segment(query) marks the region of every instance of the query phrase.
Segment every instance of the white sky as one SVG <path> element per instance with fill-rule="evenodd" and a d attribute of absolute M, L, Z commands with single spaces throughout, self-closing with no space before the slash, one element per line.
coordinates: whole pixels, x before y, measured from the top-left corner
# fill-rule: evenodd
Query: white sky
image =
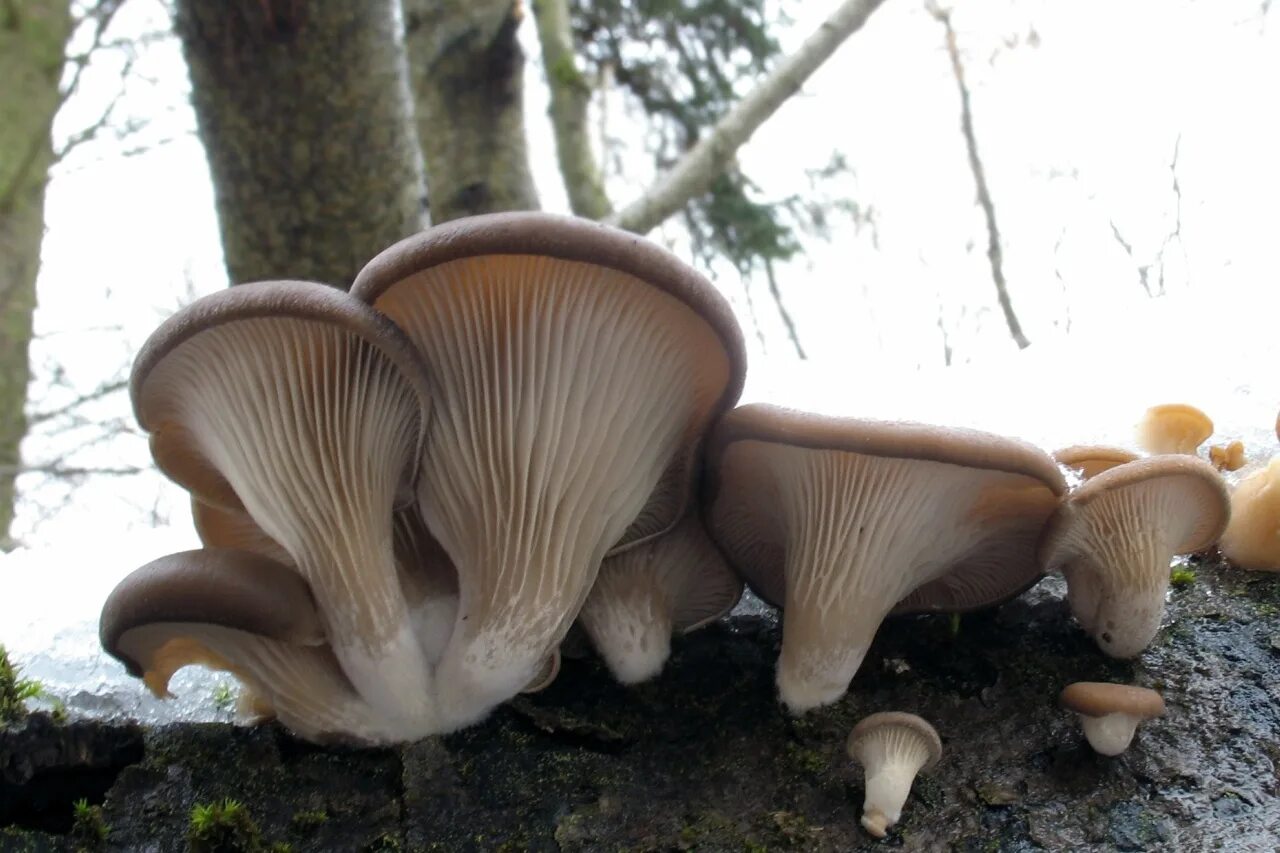
<path fill-rule="evenodd" d="M 1110 231 L 1114 220 L 1143 263 L 1149 263 L 1172 226 L 1174 200 L 1169 165 L 1178 137 L 1183 237 L 1166 251 L 1166 286 L 1203 306 L 1204 340 L 1170 340 L 1176 348 L 1198 347 L 1214 365 L 1214 335 L 1228 335 L 1239 315 L 1274 317 L 1280 300 L 1273 231 L 1280 220 L 1280 127 L 1272 108 L 1280 81 L 1280 43 L 1260 15 L 1261 0 L 1135 0 L 1099 5 L 1027 0 L 961 4 L 954 17 L 968 65 L 977 132 L 1002 228 L 1011 296 L 1033 346 L 1032 352 L 1094 352 L 1100 337 L 1142 325 L 1154 306 Z M 996 305 L 985 255 L 985 233 L 959 128 L 959 103 L 938 24 L 911 0 L 890 0 L 739 155 L 746 169 L 772 198 L 808 190 L 804 170 L 822 166 L 836 149 L 844 153 L 857 176 L 826 193 L 847 193 L 877 211 L 879 247 L 845 227 L 829 243 L 811 239 L 804 258 L 778 270 L 786 301 L 817 370 L 848 377 L 849 387 L 941 367 L 945 326 L 956 364 L 997 365 L 1016 354 Z M 226 285 L 207 167 L 188 104 L 185 69 L 173 38 L 153 38 L 140 48 L 117 117 L 148 116 L 153 120 L 135 139 L 87 145 L 56 170 L 49 189 L 34 362 L 39 368 L 32 407 L 41 410 L 123 372 L 144 338 L 176 305 Z M 152 522 L 152 509 L 194 543 L 180 490 L 152 476 L 93 478 L 55 507 L 61 492 L 28 476 L 15 533 L 31 545 L 90 538 L 112 541 Z M 717 284 L 740 311 L 757 376 L 785 375 L 791 351 L 764 285 L 717 269 Z M 120 85 L 118 59 L 99 62 L 56 129 L 63 138 L 94 119 Z M 528 74 L 528 121 L 535 164 L 555 162 L 539 70 Z M 97 466 L 146 464 L 145 442 L 134 434 L 84 450 L 70 462 Z M 167 22 L 158 0 L 128 0 L 114 29 L 118 35 L 164 31 Z M 93 423 L 61 438 L 35 434 L 26 447 L 28 462 L 39 462 L 95 434 Z M 628 155 L 635 172 L 614 181 L 615 203 L 625 203 L 651 169 L 645 153 Z M 835 4 L 807 2 L 783 44 L 795 45 Z M 566 209 L 555 171 L 546 165 L 537 173 L 545 208 Z M 124 393 L 83 412 L 132 424 Z M 749 286 L 767 345 L 762 352 L 746 314 L 743 286 Z M 1039 46 L 1004 44 L 1035 27 Z M 71 389 L 48 389 L 54 369 L 65 374 Z M 533 63 L 537 42 L 528 25 L 522 35 Z M 615 103 L 609 115 L 626 120 Z"/>

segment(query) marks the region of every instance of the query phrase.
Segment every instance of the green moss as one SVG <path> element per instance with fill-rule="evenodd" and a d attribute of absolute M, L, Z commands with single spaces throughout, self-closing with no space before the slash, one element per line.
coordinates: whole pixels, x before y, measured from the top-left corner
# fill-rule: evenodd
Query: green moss
<path fill-rule="evenodd" d="M 328 822 L 329 818 L 328 812 L 322 808 L 315 810 L 308 810 L 296 812 L 292 817 L 291 822 L 294 829 L 301 830 L 311 830 Z"/>
<path fill-rule="evenodd" d="M 362 853 L 396 853 L 402 849 L 399 839 L 392 834 L 388 832 L 379 836 L 373 841 L 362 848 Z"/>
<path fill-rule="evenodd" d="M 221 712 L 226 712 L 232 709 L 236 701 L 236 694 L 234 689 L 230 683 L 222 682 L 215 687 L 212 694 L 212 698 L 215 708 Z"/>
<path fill-rule="evenodd" d="M 73 802 L 73 822 L 71 832 L 72 838 L 84 848 L 96 849 L 105 843 L 109 830 L 103 819 L 102 808 L 98 806 L 91 806 L 85 798 Z"/>
<path fill-rule="evenodd" d="M 1172 570 L 1170 578 L 1170 585 L 1176 589 L 1180 589 L 1188 587 L 1194 584 L 1196 577 L 1196 572 L 1192 569 L 1185 567 L 1179 567 Z"/>
<path fill-rule="evenodd" d="M 21 668 L 12 663 L 4 646 L 0 644 L 0 724 L 19 720 L 25 716 L 27 712 L 25 704 L 28 700 L 44 695 L 44 690 L 38 681 L 21 678 Z"/>
<path fill-rule="evenodd" d="M 192 809 L 188 832 L 188 839 L 192 853 L 258 853 L 263 849 L 260 831 L 245 807 L 236 800 L 230 798 L 210 804 L 198 804 Z"/>

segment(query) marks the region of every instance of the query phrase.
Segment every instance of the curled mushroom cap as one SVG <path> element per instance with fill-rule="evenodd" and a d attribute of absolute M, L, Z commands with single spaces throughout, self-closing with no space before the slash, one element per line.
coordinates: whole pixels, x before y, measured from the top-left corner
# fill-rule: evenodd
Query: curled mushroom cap
<path fill-rule="evenodd" d="M 1124 752 L 1131 742 L 1138 725 L 1146 720 L 1163 715 L 1165 704 L 1160 694 L 1150 689 L 1129 685 L 1095 682 L 1077 682 L 1067 686 L 1060 695 L 1060 703 L 1065 709 L 1075 712 L 1080 718 L 1085 735 L 1092 748 L 1100 755 L 1114 756 Z"/>
<path fill-rule="evenodd" d="M 977 431 L 819 416 L 763 405 L 748 405 L 726 415 L 715 430 L 708 451 L 710 532 L 735 568 L 762 598 L 784 608 L 782 648 L 776 676 L 782 700 L 796 713 L 836 700 L 847 689 L 884 617 L 901 601 L 903 610 L 972 609 L 1015 595 L 1040 576 L 1034 550 L 1041 530 L 1066 487 L 1061 472 L 1048 455 L 1028 444 Z"/>
<path fill-rule="evenodd" d="M 1213 434 L 1214 424 L 1205 413 L 1196 407 L 1185 404 L 1164 404 L 1149 408 L 1137 426 L 1137 443 L 1143 449 L 1152 454 L 1194 454 L 1200 445 Z"/>
<path fill-rule="evenodd" d="M 1195 457 L 1155 456 L 1126 463 L 1093 477 L 1068 496 L 1048 524 L 1041 545 L 1041 559 L 1047 571 L 1060 570 L 1067 579 L 1069 604 L 1078 621 L 1107 655 L 1124 658 L 1137 655 L 1153 640 L 1162 619 L 1172 557 L 1203 549 L 1217 540 L 1227 523 L 1229 511 L 1226 485 L 1210 465 Z"/>
<path fill-rule="evenodd" d="M 1243 467 L 1247 461 L 1245 455 L 1243 442 L 1239 440 L 1234 440 L 1224 445 L 1213 445 L 1209 447 L 1209 460 L 1214 467 L 1221 471 L 1236 471 Z"/>
<path fill-rule="evenodd" d="M 410 342 L 386 318 L 339 290 L 302 282 L 268 282 L 240 286 L 210 295 L 177 312 L 156 330 L 137 357 L 130 383 L 137 421 L 149 432 L 159 467 L 205 502 L 229 509 L 243 509 L 271 540 L 281 545 L 313 591 L 335 654 L 362 695 L 385 712 L 418 720 L 423 733 L 436 730 L 429 666 L 415 637 L 398 573 L 392 540 L 392 510 L 398 498 L 411 494 L 430 412 L 430 395 L 424 366 Z"/>
<path fill-rule="evenodd" d="M 460 720 L 472 720 L 526 685 L 575 620 L 607 552 L 636 544 L 672 528 L 689 503 L 698 445 L 710 422 L 740 394 L 745 362 L 740 332 L 726 302 L 703 277 L 668 253 L 634 235 L 581 220 L 532 212 L 477 217 L 446 223 L 393 246 L 370 262 L 358 276 L 351 293 L 378 308 L 408 334 L 428 364 L 436 411 L 423 457 L 418 502 L 427 525 L 459 569 L 460 613 L 439 671 Z"/>
<path fill-rule="evenodd" d="M 1077 445 L 1054 451 L 1053 457 L 1060 465 L 1077 471 L 1081 479 L 1086 480 L 1104 471 L 1125 463 L 1139 459 L 1138 455 L 1122 448 L 1091 445 Z"/>
<path fill-rule="evenodd" d="M 931 768 L 941 757 L 942 745 L 936 730 L 926 721 L 917 715 L 900 712 L 880 712 L 864 718 L 851 731 L 847 741 L 847 753 L 865 769 L 865 794 L 861 824 L 872 835 L 881 839 L 898 821 L 916 775 L 921 771 Z"/>
<path fill-rule="evenodd" d="M 1230 498 L 1231 518 L 1220 540 L 1222 555 L 1236 565 L 1246 569 L 1265 571 L 1280 571 L 1280 456 L 1273 458 L 1266 467 L 1243 479 L 1233 490 Z"/>
<path fill-rule="evenodd" d="M 259 710 L 272 709 L 282 723 L 303 737 L 318 740 L 341 737 L 364 741 L 398 740 L 406 735 L 359 697 L 326 644 L 322 623 L 307 585 L 296 572 L 259 554 L 227 549 L 208 549 L 178 553 L 160 558 L 130 574 L 113 591 L 102 608 L 99 637 L 105 650 L 124 664 L 129 673 L 141 679 L 156 696 L 166 697 L 171 676 L 184 666 L 195 665 L 231 672 L 248 687 Z"/>
<path fill-rule="evenodd" d="M 689 632 L 717 619 L 732 609 L 741 596 L 742 585 L 707 535 L 696 513 L 687 516 L 669 533 L 606 559 L 580 614 L 580 622 L 619 683 L 634 684 L 656 676 L 669 656 L 672 631 Z"/>

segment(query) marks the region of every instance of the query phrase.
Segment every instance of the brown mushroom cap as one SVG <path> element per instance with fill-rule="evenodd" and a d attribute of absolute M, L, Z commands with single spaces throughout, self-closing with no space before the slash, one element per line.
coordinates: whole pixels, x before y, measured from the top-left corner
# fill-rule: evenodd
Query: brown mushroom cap
<path fill-rule="evenodd" d="M 293 561 L 287 551 L 263 531 L 259 525 L 245 512 L 209 504 L 193 496 L 191 500 L 192 519 L 198 536 L 205 548 L 237 549 L 259 554 L 285 566 L 293 566 Z"/>
<path fill-rule="evenodd" d="M 735 401 L 741 389 L 746 361 L 740 331 L 726 302 L 702 276 L 664 251 L 632 234 L 576 219 L 537 213 L 511 213 L 469 218 L 438 226 L 387 249 L 359 273 L 351 293 L 394 320 L 410 336 L 429 366 L 433 394 L 439 402 L 425 452 L 419 495 L 423 517 L 459 569 L 461 601 L 458 620 L 440 670 L 464 717 L 514 694 L 561 640 L 582 606 L 604 555 L 669 531 L 689 505 L 700 440 L 716 416 Z"/>
<path fill-rule="evenodd" d="M 1165 713 L 1165 702 L 1157 691 L 1137 686 L 1100 682 L 1077 682 L 1069 685 L 1060 693 L 1059 701 L 1063 708 L 1090 717 L 1102 717 L 1116 712 L 1144 720 L 1160 716 Z"/>
<path fill-rule="evenodd" d="M 1235 565 L 1251 570 L 1266 571 L 1280 571 L 1280 455 L 1272 459 L 1266 467 L 1251 474 L 1235 486 L 1230 496 L 1231 518 L 1221 537 L 1220 546 L 1223 556 Z"/>
<path fill-rule="evenodd" d="M 1096 445 L 1075 445 L 1054 452 L 1053 457 L 1061 465 L 1078 471 L 1082 479 L 1086 480 L 1104 471 L 1139 458 L 1137 454 L 1122 448 Z"/>
<path fill-rule="evenodd" d="M 1246 463 L 1244 443 L 1238 439 L 1223 445 L 1213 445 L 1209 447 L 1209 460 L 1214 467 L 1221 471 L 1236 471 L 1243 467 Z"/>
<path fill-rule="evenodd" d="M 784 700 L 796 711 L 834 700 L 845 690 L 882 618 L 896 605 L 918 610 L 979 607 L 1015 595 L 1040 575 L 1034 551 L 1041 528 L 1066 488 L 1062 473 L 1047 454 L 1023 442 L 976 431 L 812 415 L 762 404 L 737 408 L 721 420 L 708 447 L 708 527 L 730 561 L 762 599 L 784 607 L 784 639 L 778 677 Z"/>
<path fill-rule="evenodd" d="M 1075 617 L 1108 655 L 1129 658 L 1141 652 L 1157 633 L 1163 612 L 1171 557 L 1203 549 L 1218 540 L 1230 517 L 1225 483 L 1209 464 L 1193 456 L 1161 455 L 1126 463 L 1094 476 L 1069 495 L 1047 525 L 1039 548 L 1045 571 L 1061 570 L 1068 582 L 1068 599 Z"/>
<path fill-rule="evenodd" d="M 1137 428 L 1137 444 L 1148 452 L 1156 454 L 1194 454 L 1199 446 L 1213 433 L 1214 425 L 1210 418 L 1198 408 L 1185 404 L 1164 404 L 1148 408 Z"/>
<path fill-rule="evenodd" d="M 270 539 L 280 544 L 312 588 L 335 654 L 363 696 L 387 713 L 410 715 L 432 730 L 430 670 L 417 643 L 399 579 L 391 536 L 392 508 L 412 491 L 431 410 L 430 389 L 423 364 L 413 346 L 389 320 L 349 295 L 323 285 L 284 281 L 243 285 L 204 297 L 166 320 L 148 340 L 134 365 L 130 388 L 139 423 L 152 434 L 164 470 L 206 502 L 232 510 L 245 510 Z"/>

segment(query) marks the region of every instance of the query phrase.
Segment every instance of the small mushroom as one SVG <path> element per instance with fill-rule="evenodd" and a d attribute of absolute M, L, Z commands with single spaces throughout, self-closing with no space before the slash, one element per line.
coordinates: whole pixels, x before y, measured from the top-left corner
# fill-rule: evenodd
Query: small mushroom
<path fill-rule="evenodd" d="M 1082 480 L 1087 480 L 1103 471 L 1140 458 L 1137 454 L 1122 448 L 1106 446 L 1076 445 L 1053 452 L 1054 459 L 1061 465 L 1077 472 Z"/>
<path fill-rule="evenodd" d="M 1243 441 L 1235 440 L 1223 445 L 1213 445 L 1209 447 L 1209 460 L 1218 471 L 1236 471 L 1243 467 L 1247 461 L 1245 455 Z"/>
<path fill-rule="evenodd" d="M 753 403 L 722 417 L 708 446 L 708 528 L 729 561 L 761 598 L 784 609 L 777 682 L 781 698 L 796 714 L 837 700 L 849 687 L 881 622 L 889 613 L 969 610 L 993 605 L 1019 594 L 1041 575 L 1035 555 L 1040 532 L 1067 488 L 1060 470 L 1045 452 L 1020 441 L 971 430 L 822 416 Z"/>
<path fill-rule="evenodd" d="M 258 716 L 273 714 L 297 734 L 312 740 L 342 738 L 365 742 L 401 740 L 415 735 L 369 705 L 357 693 L 328 646 L 318 611 L 306 583 L 294 570 L 253 552 L 228 549 L 207 549 L 177 553 L 155 560 L 127 576 L 106 599 L 100 619 L 100 639 L 104 649 L 123 663 L 130 674 L 141 678 L 154 695 L 165 698 L 172 674 L 187 665 L 200 665 L 234 674 L 248 689 L 253 713 Z"/>
<path fill-rule="evenodd" d="M 851 731 L 847 741 L 847 753 L 865 768 L 865 793 L 861 824 L 875 838 L 884 838 L 887 830 L 898 822 L 915 777 L 920 771 L 930 769 L 941 757 L 942 745 L 936 730 L 926 721 L 917 715 L 900 712 L 879 712 L 864 718 Z"/>
<path fill-rule="evenodd" d="M 1101 755 L 1114 756 L 1122 753 L 1129 747 L 1138 725 L 1147 720 L 1164 714 L 1165 704 L 1160 694 L 1153 690 L 1136 686 L 1097 682 L 1077 682 L 1067 686 L 1060 695 L 1060 705 L 1079 716 L 1085 736 L 1093 750 Z"/>
<path fill-rule="evenodd" d="M 695 512 L 665 535 L 605 559 L 578 619 L 618 682 L 625 684 L 639 683 L 657 675 L 669 656 L 672 631 L 687 633 L 716 620 L 733 608 L 741 596 L 743 586 L 710 539 Z"/>
<path fill-rule="evenodd" d="M 1094 476 L 1070 494 L 1047 523 L 1039 550 L 1045 571 L 1062 571 L 1067 581 L 1069 606 L 1081 625 L 1107 655 L 1119 658 L 1135 657 L 1151 642 L 1160 627 L 1170 575 L 1170 562 L 1175 555 L 1192 553 L 1215 543 L 1226 525 L 1229 511 L 1227 489 L 1220 475 L 1204 461 L 1193 456 L 1161 455 L 1128 462 Z"/>
<path fill-rule="evenodd" d="M 1198 408 L 1185 404 L 1164 404 L 1149 408 L 1137 427 L 1137 442 L 1140 447 L 1152 454 L 1195 454 L 1200 445 L 1213 433 L 1214 425 L 1210 418 Z"/>
<path fill-rule="evenodd" d="M 1220 548 L 1224 557 L 1241 568 L 1262 571 L 1280 571 L 1280 456 L 1276 456 L 1264 468 L 1255 472 L 1236 485 L 1230 497 L 1231 518 L 1220 540 Z"/>

